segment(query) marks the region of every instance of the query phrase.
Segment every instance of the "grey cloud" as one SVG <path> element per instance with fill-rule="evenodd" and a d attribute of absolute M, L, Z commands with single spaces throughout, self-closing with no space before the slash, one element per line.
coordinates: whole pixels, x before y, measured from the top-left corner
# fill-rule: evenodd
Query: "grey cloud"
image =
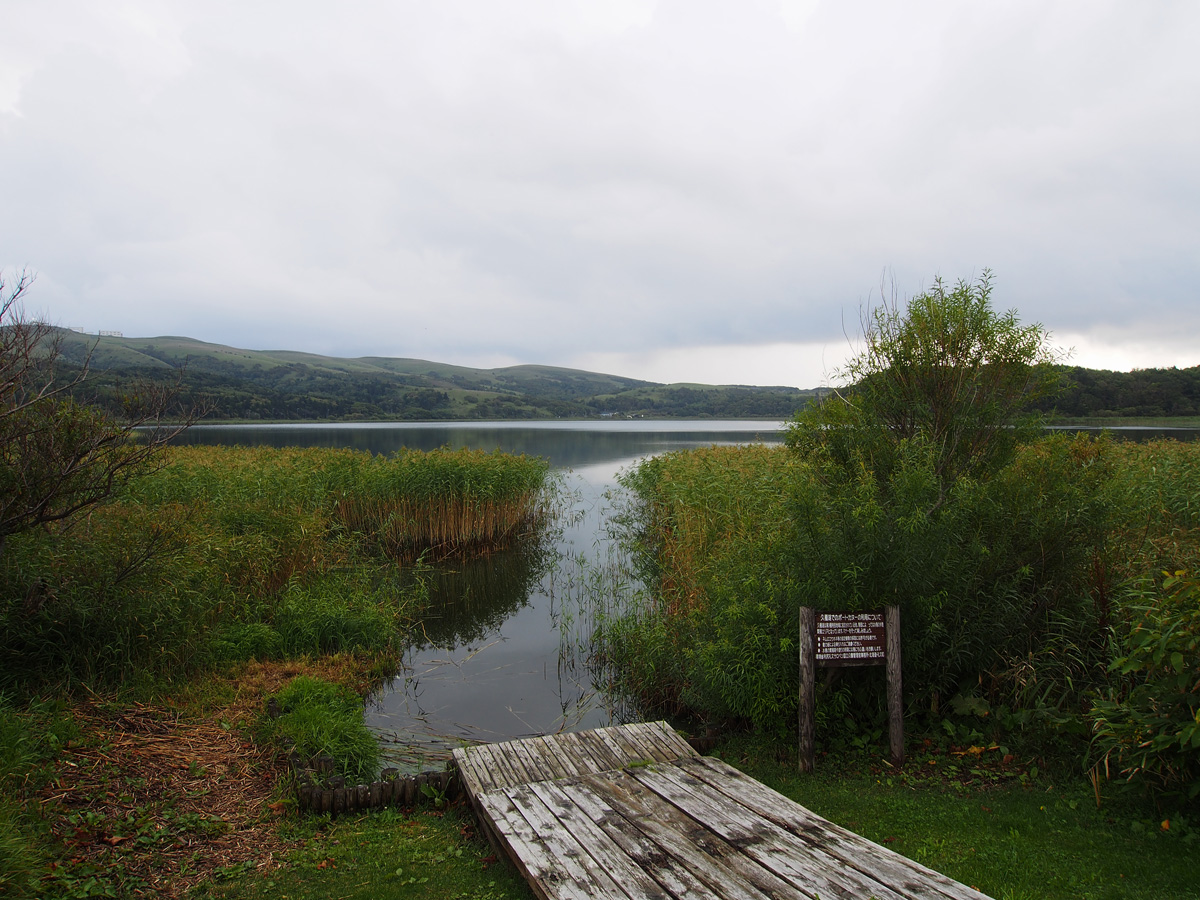
<path fill-rule="evenodd" d="M 0 221 L 0 263 L 40 270 L 39 298 L 70 323 L 102 317 L 131 334 L 178 332 L 227 343 L 329 352 L 566 362 L 588 354 L 629 354 L 725 344 L 837 342 L 886 269 L 909 294 L 939 274 L 951 279 L 996 270 L 999 302 L 1060 332 L 1131 333 L 1149 347 L 1197 326 L 1200 120 L 1187 113 L 1200 87 L 1194 47 L 1200 16 L 1190 4 L 1044 3 L 819 3 L 799 31 L 786 29 L 775 4 L 659 2 L 650 18 L 634 3 L 589 22 L 598 7 L 560 3 L 177 4 L 78 5 L 69 25 L 30 3 L 1 46 L 0 105 L 18 84 L 14 108 L 0 114 L 0 192 L 10 213 Z"/>

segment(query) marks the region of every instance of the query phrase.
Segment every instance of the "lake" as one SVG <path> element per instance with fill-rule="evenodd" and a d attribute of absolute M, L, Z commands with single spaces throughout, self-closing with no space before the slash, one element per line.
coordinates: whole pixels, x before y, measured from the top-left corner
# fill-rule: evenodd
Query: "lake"
<path fill-rule="evenodd" d="M 389 763 L 408 771 L 440 766 L 452 748 L 464 741 L 491 741 L 607 725 L 622 718 L 622 709 L 595 687 L 586 659 L 587 627 L 578 598 L 583 582 L 611 564 L 605 533 L 606 494 L 616 486 L 617 474 L 649 456 L 674 450 L 715 445 L 783 441 L 782 423 L 758 420 L 601 420 L 526 422 L 229 425 L 195 426 L 179 438 L 178 443 L 343 447 L 387 454 L 404 448 L 430 450 L 442 447 L 500 450 L 545 457 L 562 480 L 569 505 L 548 546 L 540 553 L 519 549 L 441 568 L 432 580 L 431 603 L 405 656 L 402 670 L 368 701 L 366 721 L 379 735 Z"/>

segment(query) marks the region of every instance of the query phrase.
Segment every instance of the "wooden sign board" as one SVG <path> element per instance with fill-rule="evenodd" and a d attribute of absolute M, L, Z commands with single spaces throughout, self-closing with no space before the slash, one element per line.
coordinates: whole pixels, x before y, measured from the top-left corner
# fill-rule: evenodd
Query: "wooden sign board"
<path fill-rule="evenodd" d="M 885 665 L 886 671 L 890 753 L 893 765 L 903 765 L 904 750 L 899 606 L 889 606 L 882 612 L 817 614 L 811 606 L 800 609 L 800 638 L 799 757 L 801 771 L 812 772 L 815 761 L 814 725 L 815 677 L 817 667 Z"/>
<path fill-rule="evenodd" d="M 880 665 L 886 664 L 886 629 L 884 612 L 863 613 L 819 613 L 816 618 L 815 651 L 817 665 L 821 667 Z"/>

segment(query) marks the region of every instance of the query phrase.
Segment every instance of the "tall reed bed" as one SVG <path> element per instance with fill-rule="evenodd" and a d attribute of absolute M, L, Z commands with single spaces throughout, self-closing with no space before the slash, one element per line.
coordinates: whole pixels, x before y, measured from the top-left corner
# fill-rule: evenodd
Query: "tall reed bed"
<path fill-rule="evenodd" d="M 1116 576 L 1126 578 L 1185 570 L 1200 572 L 1200 442 L 1160 440 L 1146 443 L 1114 443 L 1109 451 L 1114 461 L 1115 476 L 1106 487 L 1106 494 L 1115 512 L 1111 562 L 1117 567 Z"/>
<path fill-rule="evenodd" d="M 601 642 L 608 660 L 618 668 L 623 687 L 646 707 L 676 714 L 686 710 L 706 718 L 722 718 L 737 710 L 757 708 L 764 719 L 779 715 L 780 686 L 790 680 L 795 661 L 778 652 L 782 643 L 792 639 L 790 625 L 780 614 L 791 546 L 787 504 L 789 485 L 805 475 L 794 457 L 782 448 L 755 445 L 682 451 L 652 458 L 622 477 L 623 486 L 630 491 L 625 508 L 615 517 L 616 538 L 632 551 L 633 569 L 648 589 L 632 594 L 623 616 L 611 618 L 601 629 Z"/>
<path fill-rule="evenodd" d="M 520 536 L 531 534 L 546 517 L 548 462 L 539 458 L 481 451 L 441 449 L 430 452 L 404 451 L 389 457 L 358 457 L 345 459 L 331 471 L 330 489 L 335 499 L 334 514 L 337 521 L 356 534 L 361 534 L 390 557 L 411 558 L 429 550 L 437 557 L 466 553 L 483 553 L 504 547 Z"/>
<path fill-rule="evenodd" d="M 545 462 L 520 457 L 466 452 L 407 453 L 385 458 L 347 450 L 202 447 L 170 448 L 161 470 L 131 482 L 118 497 L 68 525 L 11 537 L 0 559 L 0 689 L 34 690 L 47 682 L 105 684 L 178 676 L 215 661 L 351 651 L 396 658 L 406 622 L 428 603 L 419 565 L 412 564 L 422 552 L 476 551 L 501 545 L 536 527 L 545 505 Z"/>
<path fill-rule="evenodd" d="M 958 693 L 978 688 L 982 678 L 996 703 L 1032 700 L 1034 691 L 1017 697 L 1018 661 L 1052 657 L 1071 640 L 1082 654 L 1053 685 L 1040 681 L 1035 692 L 1043 700 L 1080 672 L 1096 672 L 1099 616 L 1087 589 L 1091 565 L 1108 523 L 1099 490 L 1107 475 L 1102 453 L 1085 440 L 1052 439 L 1026 448 L 1010 467 L 985 483 L 962 479 L 943 503 L 930 450 L 919 442 L 902 446 L 893 471 L 883 478 L 865 466 L 853 473 L 830 469 L 823 459 L 784 448 L 721 448 L 668 455 L 645 463 L 627 482 L 636 494 L 633 534 L 645 550 L 653 597 L 627 624 L 610 629 L 614 645 L 655 692 L 709 717 L 746 720 L 763 729 L 787 732 L 795 714 L 799 607 L 856 612 L 900 604 L 904 626 L 905 680 L 910 706 L 937 715 Z M 840 682 L 873 697 L 865 685 L 874 673 L 850 673 Z M 861 706 L 858 694 L 841 696 L 834 708 Z"/>

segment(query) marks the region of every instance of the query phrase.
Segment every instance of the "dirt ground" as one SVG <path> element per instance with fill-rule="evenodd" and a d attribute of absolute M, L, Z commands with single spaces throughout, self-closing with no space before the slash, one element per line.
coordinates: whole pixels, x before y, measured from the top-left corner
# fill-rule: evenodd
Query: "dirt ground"
<path fill-rule="evenodd" d="M 63 846 L 60 877 L 69 883 L 95 876 L 114 883 L 133 896 L 180 897 L 196 884 L 227 873 L 274 869 L 290 844 L 281 836 L 279 826 L 290 805 L 275 783 L 287 774 L 285 761 L 254 745 L 247 732 L 265 699 L 302 671 L 297 666 L 252 664 L 231 683 L 233 702 L 197 713 L 188 705 L 119 704 L 100 700 L 78 704 L 73 712 L 83 737 L 62 751 L 54 778 L 37 799 Z M 337 676 L 305 665 L 304 673 Z"/>

